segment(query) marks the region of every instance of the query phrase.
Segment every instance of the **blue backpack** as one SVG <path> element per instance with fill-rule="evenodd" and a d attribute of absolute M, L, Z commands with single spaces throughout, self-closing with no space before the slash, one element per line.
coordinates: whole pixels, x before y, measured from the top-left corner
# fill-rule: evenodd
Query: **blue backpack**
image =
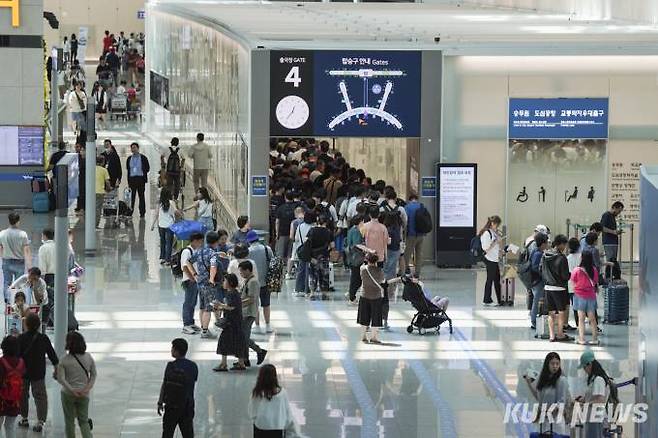
<path fill-rule="evenodd" d="M 483 249 L 481 242 L 481 235 L 475 235 L 471 240 L 469 250 L 471 255 L 476 262 L 482 261 L 484 260 L 485 252 Z M 489 229 L 486 231 L 490 233 Z"/>

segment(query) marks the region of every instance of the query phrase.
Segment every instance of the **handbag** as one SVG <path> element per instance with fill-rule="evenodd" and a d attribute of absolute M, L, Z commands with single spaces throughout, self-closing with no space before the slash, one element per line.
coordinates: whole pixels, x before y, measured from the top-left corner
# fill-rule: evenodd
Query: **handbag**
<path fill-rule="evenodd" d="M 306 241 L 302 241 L 302 243 L 297 250 L 296 254 L 299 260 L 306 263 L 310 262 L 313 254 L 312 249 L 311 234 L 313 230 L 312 228 L 307 235 Z M 301 238 L 301 233 L 300 236 Z"/>
<path fill-rule="evenodd" d="M 71 354 L 74 358 L 82 368 L 84 370 L 85 374 L 89 382 L 91 379 L 90 373 L 78 358 L 75 354 Z M 90 430 L 93 430 L 93 421 L 89 416 L 87 420 L 89 425 Z"/>
<path fill-rule="evenodd" d="M 365 253 L 359 248 L 355 245 L 350 248 L 348 252 L 348 265 L 353 268 L 356 268 L 362 265 L 365 261 Z"/>

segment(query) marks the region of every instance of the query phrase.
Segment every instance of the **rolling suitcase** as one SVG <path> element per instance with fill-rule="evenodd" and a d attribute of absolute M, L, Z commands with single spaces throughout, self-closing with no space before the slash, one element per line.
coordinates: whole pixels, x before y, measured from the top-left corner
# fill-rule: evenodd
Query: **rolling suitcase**
<path fill-rule="evenodd" d="M 604 290 L 604 318 L 603 322 L 609 324 L 628 324 L 630 317 L 629 307 L 630 296 L 628 284 L 625 280 L 612 280 Z"/>
<path fill-rule="evenodd" d="M 508 306 L 514 306 L 515 292 L 515 278 L 503 278 L 501 281 L 501 304 Z"/>
<path fill-rule="evenodd" d="M 536 331 L 535 338 L 540 339 L 549 339 L 549 321 L 547 311 L 546 313 L 545 300 L 541 297 L 538 302 L 538 314 L 536 320 Z"/>
<path fill-rule="evenodd" d="M 32 208 L 34 213 L 48 213 L 50 210 L 50 199 L 49 192 L 32 192 Z"/>

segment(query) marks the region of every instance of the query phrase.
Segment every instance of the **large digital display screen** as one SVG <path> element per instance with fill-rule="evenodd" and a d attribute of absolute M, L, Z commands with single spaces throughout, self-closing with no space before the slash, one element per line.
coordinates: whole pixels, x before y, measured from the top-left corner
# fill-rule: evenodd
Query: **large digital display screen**
<path fill-rule="evenodd" d="M 44 155 L 44 128 L 41 126 L 0 126 L 0 165 L 5 166 L 34 166 L 43 165 Z"/>
<path fill-rule="evenodd" d="M 274 136 L 294 136 L 399 137 L 418 137 L 420 133 L 421 52 L 413 51 L 271 51 L 270 106 L 271 110 L 270 133 Z"/>
<path fill-rule="evenodd" d="M 511 98 L 509 102 L 509 114 L 508 139 L 608 139 L 608 98 Z"/>

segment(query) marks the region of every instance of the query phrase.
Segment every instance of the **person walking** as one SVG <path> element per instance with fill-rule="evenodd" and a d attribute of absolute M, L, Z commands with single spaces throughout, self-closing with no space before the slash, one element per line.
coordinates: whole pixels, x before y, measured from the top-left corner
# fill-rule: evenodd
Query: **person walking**
<path fill-rule="evenodd" d="M 322 215 L 318 219 L 317 224 L 308 232 L 307 236 L 311 249 L 311 260 L 309 263 L 309 276 L 310 300 L 320 299 L 328 301 L 330 288 L 329 256 L 330 252 L 334 245 L 333 238 L 333 234 L 327 226 L 328 218 Z M 316 294 L 319 290 L 320 294 Z"/>
<path fill-rule="evenodd" d="M 290 403 L 286 392 L 279 384 L 275 365 L 267 364 L 260 368 L 248 407 L 249 416 L 253 424 L 253 438 L 289 438 L 299 436 L 298 427 L 294 419 Z"/>
<path fill-rule="evenodd" d="M 19 427 L 28 428 L 29 424 L 28 418 L 29 410 L 29 393 L 31 388 L 37 411 L 37 423 L 31 429 L 35 432 L 42 432 L 47 419 L 48 407 L 48 399 L 45 380 L 46 363 L 45 361 L 46 355 L 54 367 L 58 366 L 59 360 L 48 337 L 38 331 L 42 322 L 36 313 L 29 313 L 25 319 L 25 323 L 27 331 L 21 334 L 18 339 L 20 354 L 24 361 L 26 368 L 23 384 L 23 388 L 20 412 L 22 419 L 18 422 Z"/>
<path fill-rule="evenodd" d="M 38 251 L 38 266 L 42 274 L 47 287 L 48 303 L 42 310 L 42 318 L 45 326 L 52 327 L 54 321 L 52 321 L 52 311 L 54 308 L 54 282 L 55 268 L 56 246 L 54 240 L 54 229 L 47 228 L 42 231 L 42 244 Z"/>
<path fill-rule="evenodd" d="M 23 388 L 23 377 L 25 373 L 25 364 L 23 360 L 20 356 L 20 348 L 18 340 L 15 336 L 7 336 L 2 340 L 1 347 L 3 355 L 0 359 L 0 427 L 4 425 L 5 435 L 6 438 L 16 438 L 16 422 L 20 409 L 20 405 Z"/>
<path fill-rule="evenodd" d="M 63 65 L 66 65 L 66 63 L 70 62 L 71 48 L 71 44 L 67 36 L 64 36 L 62 44 L 63 50 L 63 60 L 65 64 Z"/>
<path fill-rule="evenodd" d="M 105 196 L 112 187 L 109 171 L 105 167 L 105 157 L 101 155 L 96 158 L 95 175 L 95 200 L 96 220 L 95 224 L 96 228 L 99 228 L 102 215 L 103 205 Z"/>
<path fill-rule="evenodd" d="M 4 286 L 4 297 L 6 305 L 10 303 L 9 287 L 15 279 L 24 274 L 31 266 L 31 260 L 32 258 L 29 239 L 27 233 L 20 228 L 20 214 L 11 211 L 8 216 L 9 227 L 0 232 L 0 251 L 2 258 L 2 267 Z"/>
<path fill-rule="evenodd" d="M 260 284 L 257 277 L 254 273 L 254 267 L 251 261 L 245 260 L 239 264 L 240 275 L 245 281 L 241 289 L 241 295 L 243 310 L 243 314 L 242 329 L 245 342 L 245 352 L 243 356 L 244 360 L 245 366 L 250 366 L 248 349 L 251 349 L 257 353 L 257 365 L 260 365 L 266 357 L 267 351 L 255 343 L 251 338 L 251 329 L 258 315 L 258 308 L 260 293 Z"/>
<path fill-rule="evenodd" d="M 249 253 L 248 257 L 254 262 L 257 274 L 256 276 L 260 285 L 260 292 L 259 297 L 260 305 L 263 311 L 263 315 L 265 323 L 264 333 L 272 333 L 272 329 L 270 324 L 271 308 L 271 294 L 268 288 L 267 281 L 267 274 L 270 262 L 274 256 L 271 248 L 264 243 L 260 241 L 257 231 L 251 230 L 246 234 L 246 241 L 249 245 Z M 256 321 L 256 325 L 259 326 L 259 319 L 257 315 Z"/>
<path fill-rule="evenodd" d="M 237 289 L 238 285 L 238 277 L 234 274 L 227 274 L 224 278 L 223 286 L 225 291 L 225 303 L 217 302 L 213 303 L 215 310 L 223 310 L 224 316 L 225 324 L 218 341 L 217 354 L 222 356 L 220 364 L 212 369 L 216 372 L 228 372 L 227 357 L 229 355 L 237 356 L 238 362 L 230 369 L 238 371 L 242 371 L 246 370 L 244 354 L 246 353 L 248 348 L 244 336 L 242 326 L 243 321 L 242 312 L 242 301 L 240 293 Z"/>
<path fill-rule="evenodd" d="M 417 230 L 416 225 L 416 214 L 420 208 L 424 208 L 418 199 L 418 195 L 415 193 L 411 193 L 409 197 L 409 201 L 405 207 L 405 211 L 407 216 L 407 236 L 405 253 L 404 257 L 408 266 L 413 263 L 416 276 L 420 276 L 422 265 L 422 247 L 425 235 L 425 234 Z"/>
<path fill-rule="evenodd" d="M 196 305 L 198 297 L 198 289 L 196 281 L 194 279 L 194 271 L 189 268 L 188 263 L 194 252 L 203 246 L 205 236 L 201 233 L 193 233 L 190 237 L 190 244 L 181 250 L 180 264 L 183 274 L 181 285 L 184 291 L 184 300 L 182 309 L 183 331 L 184 334 L 193 335 L 200 332 L 201 328 L 194 323 L 194 309 Z"/>
<path fill-rule="evenodd" d="M 173 438 L 177 426 L 183 438 L 194 438 L 193 424 L 195 403 L 194 396 L 195 384 L 198 379 L 198 365 L 185 357 L 188 351 L 188 344 L 186 340 L 181 338 L 175 338 L 171 344 L 171 356 L 175 359 L 166 365 L 157 406 L 157 414 L 163 417 L 163 427 L 162 438 Z"/>
<path fill-rule="evenodd" d="M 495 215 L 488 218 L 486 224 L 478 233 L 484 253 L 484 258 L 487 274 L 485 284 L 483 303 L 486 307 L 494 304 L 491 295 L 492 285 L 495 289 L 498 306 L 502 306 L 501 297 L 501 280 L 499 263 L 502 251 L 502 240 L 500 235 L 498 229 L 502 221 L 499 216 Z M 411 224 L 411 214 L 409 221 Z"/>
<path fill-rule="evenodd" d="M 568 301 L 568 282 L 570 278 L 568 263 L 566 256 L 564 254 L 568 240 L 565 236 L 560 234 L 555 237 L 552 243 L 552 248 L 544 253 L 541 264 L 541 270 L 544 283 L 545 299 L 549 315 L 549 341 L 554 342 L 558 341 L 563 342 L 573 341 L 573 338 L 564 333 L 565 320 L 566 314 L 566 308 Z"/>
<path fill-rule="evenodd" d="M 577 343 L 581 345 L 599 345 L 598 336 L 597 318 L 595 314 L 597 307 L 597 299 L 596 295 L 599 278 L 599 274 L 593 262 L 593 257 L 591 252 L 586 252 L 581 254 L 580 266 L 573 269 L 570 277 L 570 281 L 573 285 L 574 295 L 574 301 L 573 305 L 574 311 L 577 311 L 578 339 Z M 585 315 L 588 319 L 592 333 L 592 340 L 588 342 L 585 341 Z"/>
<path fill-rule="evenodd" d="M 83 88 L 83 83 L 80 81 L 73 81 L 73 90 L 68 95 L 67 105 L 74 125 L 74 131 L 78 134 L 82 131 L 86 131 L 86 121 L 87 99 L 87 95 Z"/>
<path fill-rule="evenodd" d="M 198 133 L 196 137 L 197 141 L 190 149 L 189 154 L 193 161 L 193 179 L 194 189 L 196 190 L 200 187 L 208 187 L 208 177 L 212 155 L 209 147 L 204 141 L 205 137 L 203 133 Z"/>
<path fill-rule="evenodd" d="M 184 158 L 180 157 L 179 139 L 176 137 L 172 137 L 168 151 L 169 153 L 166 159 L 164 153 L 161 157 L 161 172 L 163 172 L 165 177 L 165 187 L 169 190 L 172 195 L 174 200 L 177 200 L 180 192 L 181 184 L 181 175 L 184 171 Z"/>
<path fill-rule="evenodd" d="M 348 264 L 350 269 L 350 276 L 348 292 L 348 304 L 353 305 L 357 305 L 356 294 L 362 284 L 361 279 L 361 273 L 360 269 L 363 264 L 363 253 L 356 247 L 364 242 L 360 229 L 365 221 L 362 215 L 356 215 L 351 220 L 345 243 Z"/>
<path fill-rule="evenodd" d="M 171 256 L 173 244 L 174 235 L 170 228 L 175 223 L 177 214 L 180 214 L 170 192 L 166 187 L 161 189 L 159 205 L 151 227 L 151 231 L 155 230 L 155 225 L 158 225 L 160 240 L 160 264 L 170 265 Z"/>
<path fill-rule="evenodd" d="M 70 40 L 70 61 L 72 62 L 77 60 L 78 50 L 78 40 L 75 34 L 72 34 Z"/>
<path fill-rule="evenodd" d="M 131 190 L 131 210 L 134 210 L 134 206 L 136 197 L 139 196 L 139 210 L 141 219 L 145 216 L 146 209 L 145 196 L 145 188 L 148 178 L 148 173 L 150 170 L 150 166 L 147 157 L 139 152 L 139 144 L 134 142 L 130 145 L 131 153 L 132 153 L 127 159 L 126 166 L 128 177 L 128 185 Z"/>
<path fill-rule="evenodd" d="M 309 231 L 314 227 L 317 219 L 316 213 L 312 211 L 303 213 L 303 222 L 298 225 L 293 238 L 292 256 L 297 262 L 297 267 L 295 273 L 295 296 L 305 296 L 309 291 L 309 284 L 308 280 L 309 270 L 309 263 L 301 260 L 297 256 L 297 251 L 307 240 Z M 300 209 L 303 207 L 296 207 Z"/>
<path fill-rule="evenodd" d="M 68 352 L 60 361 L 57 368 L 57 380 L 62 387 L 61 394 L 61 399 L 65 423 L 65 432 L 66 438 L 75 438 L 75 420 L 77 420 L 83 438 L 92 438 L 91 423 L 88 414 L 90 392 L 95 383 L 97 375 L 95 362 L 92 356 L 86 352 L 87 347 L 83 335 L 74 331 L 67 334 L 65 348 Z"/>
<path fill-rule="evenodd" d="M 108 171 L 110 179 L 110 183 L 113 188 L 117 188 L 121 182 L 122 176 L 122 167 L 119 155 L 118 154 L 110 139 L 104 139 L 104 150 L 101 154 L 105 159 L 105 166 Z"/>

